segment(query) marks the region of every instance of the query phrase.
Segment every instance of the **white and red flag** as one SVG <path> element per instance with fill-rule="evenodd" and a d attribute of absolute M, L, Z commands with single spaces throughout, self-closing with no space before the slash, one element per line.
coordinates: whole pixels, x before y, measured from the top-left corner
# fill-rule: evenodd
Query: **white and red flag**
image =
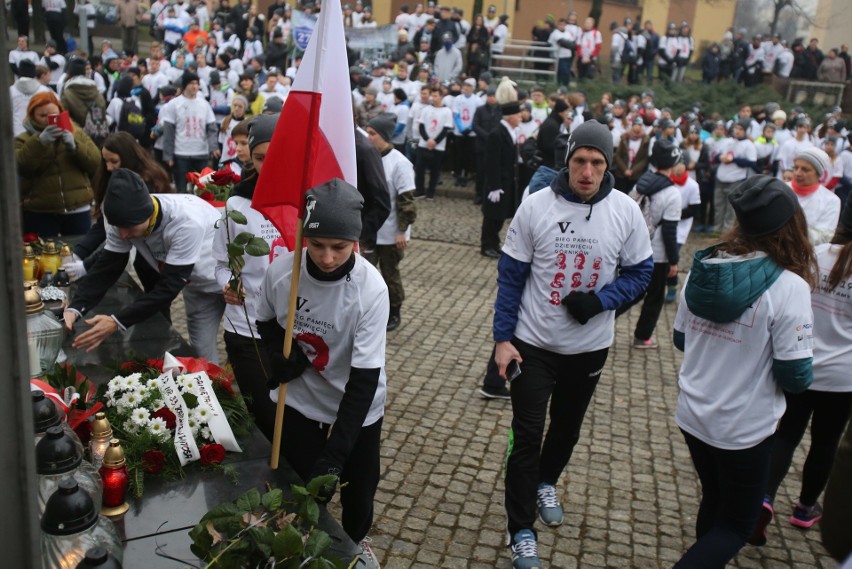
<path fill-rule="evenodd" d="M 357 184 L 353 115 L 345 38 L 340 0 L 326 0 L 284 106 L 269 147 L 252 201 L 253 208 L 264 214 L 279 230 L 289 249 L 293 250 L 297 219 L 303 213 L 305 191 L 334 178 L 341 178 L 353 185 Z"/>

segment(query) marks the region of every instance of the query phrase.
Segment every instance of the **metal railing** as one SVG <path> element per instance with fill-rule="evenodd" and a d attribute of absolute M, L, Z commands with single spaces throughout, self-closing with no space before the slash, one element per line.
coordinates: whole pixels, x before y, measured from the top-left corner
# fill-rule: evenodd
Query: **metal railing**
<path fill-rule="evenodd" d="M 491 61 L 490 72 L 500 75 L 508 75 L 514 82 L 531 84 L 556 82 L 557 72 L 556 48 L 547 43 L 525 40 L 507 39 L 502 53 L 490 52 Z M 537 63 L 547 64 L 547 68 L 539 69 L 533 65 Z M 537 54 L 546 52 L 549 56 L 545 57 Z"/>

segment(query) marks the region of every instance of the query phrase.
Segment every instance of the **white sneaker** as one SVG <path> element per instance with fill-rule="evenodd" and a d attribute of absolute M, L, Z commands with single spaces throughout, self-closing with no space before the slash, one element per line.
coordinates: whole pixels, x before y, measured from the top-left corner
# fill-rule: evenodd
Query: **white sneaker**
<path fill-rule="evenodd" d="M 355 559 L 353 563 L 348 567 L 351 569 L 361 568 L 368 569 L 380 569 L 380 564 L 370 545 L 372 539 L 366 536 L 360 543 L 359 545 L 361 552 Z"/>

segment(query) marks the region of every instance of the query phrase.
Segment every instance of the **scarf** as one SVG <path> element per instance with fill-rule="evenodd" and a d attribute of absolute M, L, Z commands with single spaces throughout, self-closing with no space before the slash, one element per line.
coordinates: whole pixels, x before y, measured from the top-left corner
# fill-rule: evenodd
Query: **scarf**
<path fill-rule="evenodd" d="M 803 197 L 809 196 L 818 190 L 820 186 L 820 182 L 810 186 L 798 186 L 794 179 L 791 183 L 791 187 L 798 196 Z"/>
<path fill-rule="evenodd" d="M 684 186 L 688 178 L 688 173 L 685 169 L 681 176 L 676 176 L 672 173 L 669 177 L 673 183 L 679 186 Z"/>

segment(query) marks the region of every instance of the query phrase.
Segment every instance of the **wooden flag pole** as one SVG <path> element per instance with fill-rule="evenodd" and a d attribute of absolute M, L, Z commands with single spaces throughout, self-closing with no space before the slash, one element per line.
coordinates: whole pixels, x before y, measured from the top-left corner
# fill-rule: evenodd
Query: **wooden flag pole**
<path fill-rule="evenodd" d="M 286 359 L 290 357 L 293 340 L 293 333 L 301 268 L 303 232 L 303 219 L 299 216 L 296 226 L 296 234 L 294 244 L 293 269 L 292 269 L 287 321 L 285 328 L 285 337 L 283 349 L 283 354 Z M 287 383 L 281 383 L 279 387 L 275 418 L 270 465 L 271 469 L 277 470 L 279 464 L 285 403 L 287 391 Z"/>

